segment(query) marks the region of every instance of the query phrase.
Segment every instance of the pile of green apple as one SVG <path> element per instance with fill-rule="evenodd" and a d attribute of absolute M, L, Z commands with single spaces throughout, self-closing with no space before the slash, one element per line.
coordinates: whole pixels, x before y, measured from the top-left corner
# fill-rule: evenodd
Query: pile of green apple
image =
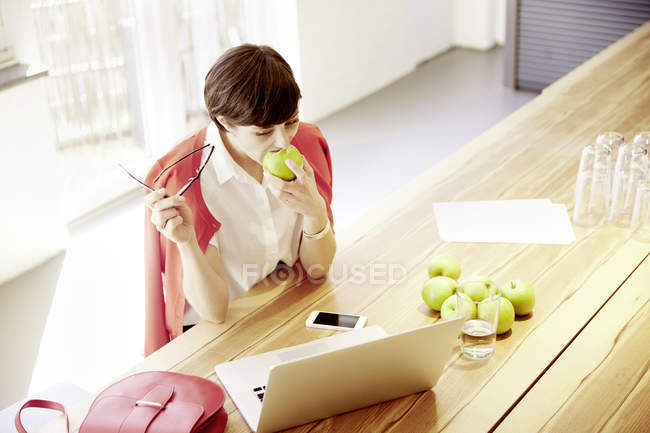
<path fill-rule="evenodd" d="M 425 284 L 422 290 L 422 298 L 425 304 L 432 309 L 440 312 L 442 320 L 448 320 L 458 317 L 456 295 L 456 291 L 462 297 L 475 302 L 481 302 L 489 298 L 497 293 L 498 287 L 495 282 L 486 277 L 477 276 L 468 278 L 466 283 L 459 285 L 458 281 L 461 271 L 459 261 L 449 254 L 442 254 L 433 258 L 428 267 L 429 280 Z M 511 329 L 516 315 L 527 315 L 533 310 L 535 303 L 535 294 L 531 285 L 520 279 L 514 279 L 505 284 L 501 289 L 502 296 L 500 300 L 497 334 L 502 334 Z M 463 303 L 463 309 L 462 316 L 489 320 L 494 314 L 495 303 L 475 304 Z"/>

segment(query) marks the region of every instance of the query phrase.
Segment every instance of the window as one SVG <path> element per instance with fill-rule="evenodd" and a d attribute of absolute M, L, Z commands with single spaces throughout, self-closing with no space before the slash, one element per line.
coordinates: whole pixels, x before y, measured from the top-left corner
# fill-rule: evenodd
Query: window
<path fill-rule="evenodd" d="M 142 177 L 151 165 L 153 157 L 159 156 L 177 141 L 207 124 L 209 120 L 204 108 L 203 95 L 204 77 L 216 58 L 226 49 L 246 39 L 246 2 L 235 0 L 178 0 L 171 2 L 143 2 L 131 0 L 33 0 L 31 6 L 42 60 L 49 68 L 47 87 L 48 101 L 56 128 L 58 168 L 63 177 L 63 206 L 67 221 L 72 221 L 137 188 L 117 167 L 116 162 L 121 162 Z"/>
<path fill-rule="evenodd" d="M 88 0 L 84 1 L 40 1 L 31 3 L 43 62 L 49 66 L 49 77 L 47 81 L 48 98 L 57 131 L 57 148 L 62 149 L 84 145 L 118 141 L 124 143 L 134 144 L 133 119 L 129 102 L 129 89 L 125 62 L 124 43 L 119 22 L 132 16 L 131 0 L 111 1 Z"/>

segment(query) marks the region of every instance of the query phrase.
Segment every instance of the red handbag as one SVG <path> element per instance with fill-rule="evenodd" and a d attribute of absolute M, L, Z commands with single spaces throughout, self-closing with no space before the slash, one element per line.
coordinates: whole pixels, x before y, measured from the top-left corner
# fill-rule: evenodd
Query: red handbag
<path fill-rule="evenodd" d="M 170 372 L 143 372 L 129 376 L 108 387 L 96 397 L 79 429 L 79 433 L 201 433 L 223 433 L 227 422 L 227 414 L 223 407 L 225 394 L 221 387 L 209 380 L 199 377 Z M 15 426 L 19 433 L 26 433 L 20 418 L 23 408 L 38 407 L 59 410 L 65 415 L 67 429 L 69 433 L 69 421 L 64 407 L 56 402 L 45 400 L 29 400 L 21 408 L 15 416 Z"/>

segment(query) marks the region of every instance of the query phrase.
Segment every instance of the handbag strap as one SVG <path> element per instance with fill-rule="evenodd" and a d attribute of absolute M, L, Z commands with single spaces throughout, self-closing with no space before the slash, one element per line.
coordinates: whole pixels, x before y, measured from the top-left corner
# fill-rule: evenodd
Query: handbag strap
<path fill-rule="evenodd" d="M 21 422 L 21 413 L 24 409 L 29 408 L 43 408 L 48 409 L 57 410 L 61 412 L 65 415 L 66 423 L 66 431 L 69 433 L 69 421 L 67 413 L 64 406 L 57 402 L 46 400 L 32 399 L 34 400 L 28 400 L 19 410 L 16 415 L 15 420 L 15 426 L 18 432 L 19 433 L 27 433 Z"/>

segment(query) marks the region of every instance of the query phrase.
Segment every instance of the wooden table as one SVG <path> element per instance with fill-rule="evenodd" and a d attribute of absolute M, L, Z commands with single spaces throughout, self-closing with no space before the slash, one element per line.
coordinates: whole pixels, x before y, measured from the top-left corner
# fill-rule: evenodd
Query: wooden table
<path fill-rule="evenodd" d="M 260 283 L 247 295 L 233 301 L 225 324 L 201 323 L 127 372 L 161 369 L 197 375 L 217 381 L 213 368 L 221 362 L 327 336 L 332 332 L 305 328 L 304 321 L 311 310 L 318 309 L 362 314 L 391 333 L 435 322 L 440 316 L 423 305 L 420 296 L 429 258 L 446 251 L 460 259 L 464 275 L 488 275 L 500 283 L 516 277 L 530 281 L 536 289 L 537 303 L 533 315 L 516 321 L 511 332 L 497 340 L 495 356 L 486 361 L 472 362 L 454 354 L 435 389 L 291 429 L 296 432 L 354 431 L 381 432 L 568 431 L 648 431 L 650 392 L 648 369 L 650 354 L 650 325 L 648 298 L 650 291 L 650 245 L 631 240 L 628 231 L 608 226 L 589 230 L 575 227 L 577 240 L 572 245 L 441 243 L 430 204 L 435 201 L 495 199 L 548 198 L 571 209 L 580 149 L 602 131 L 621 130 L 629 141 L 633 133 L 650 127 L 650 22 L 557 81 L 541 95 L 431 169 L 337 235 L 339 249 L 328 281 L 318 285 L 300 279 L 297 275 L 277 275 Z M 225 403 L 230 416 L 227 432 L 250 431 L 231 400 Z M 72 424 L 78 426 L 92 400 L 72 409 Z M 44 431 L 59 431 L 53 422 Z M 384 277 L 392 268 L 394 279 Z"/>

